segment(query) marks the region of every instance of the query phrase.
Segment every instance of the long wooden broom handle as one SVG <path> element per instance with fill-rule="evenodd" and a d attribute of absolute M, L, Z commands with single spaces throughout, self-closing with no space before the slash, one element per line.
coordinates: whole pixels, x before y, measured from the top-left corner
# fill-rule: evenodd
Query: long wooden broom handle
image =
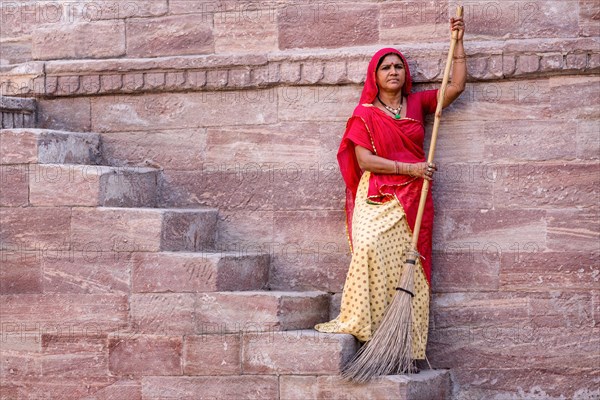
<path fill-rule="evenodd" d="M 452 31 L 452 37 L 446 63 L 444 74 L 437 105 L 428 158 L 428 163 L 433 163 L 439 127 L 440 126 L 443 104 L 448 83 L 456 44 L 458 39 L 458 31 Z M 414 229 L 413 230 L 412 247 L 416 252 L 419 234 L 430 184 L 430 180 L 424 179 L 417 216 Z M 456 17 L 459 18 L 463 16 L 463 9 L 462 5 L 457 7 Z"/>

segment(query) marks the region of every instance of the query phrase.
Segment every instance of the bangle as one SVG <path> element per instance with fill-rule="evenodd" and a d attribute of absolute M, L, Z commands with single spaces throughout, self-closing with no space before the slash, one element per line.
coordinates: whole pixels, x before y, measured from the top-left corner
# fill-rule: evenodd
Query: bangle
<path fill-rule="evenodd" d="M 466 58 L 466 54 L 461 54 L 463 55 L 455 55 L 454 54 L 453 59 L 464 59 Z"/>
<path fill-rule="evenodd" d="M 456 59 L 452 62 L 455 63 L 464 63 L 467 61 L 464 59 Z"/>
<path fill-rule="evenodd" d="M 399 165 L 397 161 L 394 161 L 395 165 L 395 174 L 398 175 L 399 175 Z"/>

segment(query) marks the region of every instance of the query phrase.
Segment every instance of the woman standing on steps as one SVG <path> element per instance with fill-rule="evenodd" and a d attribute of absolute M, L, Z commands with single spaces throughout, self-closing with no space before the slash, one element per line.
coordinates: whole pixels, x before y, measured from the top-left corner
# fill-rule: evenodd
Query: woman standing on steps
<path fill-rule="evenodd" d="M 360 101 L 348 123 L 338 152 L 339 166 L 346 185 L 346 210 L 348 234 L 351 241 L 352 259 L 344 287 L 340 315 L 332 321 L 315 325 L 317 331 L 329 333 L 350 333 L 362 342 L 368 341 L 381 322 L 384 312 L 393 299 L 405 259 L 405 251 L 409 250 L 418 207 L 423 179 L 432 180 L 436 165 L 427 165 L 424 150 L 424 115 L 436 112 L 438 90 L 429 90 L 415 93 L 411 92 L 412 83 L 407 61 L 398 50 L 385 48 L 376 53 L 369 63 L 367 75 Z M 430 190 L 419 236 L 418 250 L 422 257 L 415 270 L 415 295 L 412 300 L 413 312 L 413 359 L 424 359 L 428 332 L 431 267 L 433 204 Z M 451 18 L 451 30 L 459 31 L 453 64 L 452 78 L 443 100 L 443 106 L 447 107 L 464 91 L 467 73 L 465 52 L 463 44 L 464 28 L 463 19 Z"/>

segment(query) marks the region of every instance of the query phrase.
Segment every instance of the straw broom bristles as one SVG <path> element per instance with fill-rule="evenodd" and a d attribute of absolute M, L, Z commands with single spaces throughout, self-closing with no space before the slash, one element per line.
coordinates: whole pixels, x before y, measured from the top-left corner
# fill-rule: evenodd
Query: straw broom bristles
<path fill-rule="evenodd" d="M 411 252 L 403 268 L 399 285 L 403 290 L 398 290 L 392 302 L 388 307 L 382 321 L 370 340 L 364 344 L 354 357 L 345 367 L 342 372 L 342 378 L 358 383 L 364 383 L 375 377 L 384 375 L 410 373 L 415 371 L 412 356 L 412 294 L 414 290 L 414 279 L 415 263 L 419 253 Z"/>

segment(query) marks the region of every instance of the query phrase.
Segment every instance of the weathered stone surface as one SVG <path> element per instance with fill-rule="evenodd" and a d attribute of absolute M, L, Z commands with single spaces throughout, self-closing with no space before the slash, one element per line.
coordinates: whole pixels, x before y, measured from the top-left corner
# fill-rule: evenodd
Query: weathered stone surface
<path fill-rule="evenodd" d="M 42 335 L 42 372 L 45 377 L 77 377 L 81 378 L 100 377 L 104 377 L 108 376 L 108 340 L 106 335 L 97 335 L 91 334 L 83 336 L 46 334 Z"/>
<path fill-rule="evenodd" d="M 161 241 L 162 250 L 171 251 L 206 251 L 210 250 L 214 247 L 216 231 L 217 215 L 217 210 L 213 209 L 173 209 L 169 210 L 165 210 Z"/>
<path fill-rule="evenodd" d="M 72 241 L 76 250 L 93 249 L 97 251 L 122 252 L 129 252 L 146 251 L 155 252 L 163 250 L 172 251 L 209 249 L 214 243 L 214 230 L 216 222 L 216 210 L 136 209 L 100 208 L 93 209 L 74 208 L 72 222 Z"/>
<path fill-rule="evenodd" d="M 533 326 L 546 328 L 539 331 L 536 336 L 545 341 L 556 341 L 561 335 L 559 330 L 580 330 L 578 340 L 573 337 L 573 343 L 581 342 L 581 346 L 574 353 L 580 352 L 586 354 L 578 361 L 573 363 L 573 367 L 591 367 L 600 356 L 596 354 L 587 354 L 586 347 L 591 348 L 598 345 L 599 339 L 594 337 L 592 331 L 597 329 L 594 312 L 593 292 L 586 291 L 568 292 L 545 292 L 529 296 L 529 310 Z M 563 351 L 557 348 L 557 353 Z"/>
<path fill-rule="evenodd" d="M 273 231 L 273 211 L 246 211 L 242 210 L 234 211 L 223 211 L 219 210 L 219 232 L 215 248 L 221 251 L 233 251 L 242 253 L 255 252 L 267 253 L 273 255 L 272 245 Z"/>
<path fill-rule="evenodd" d="M 56 85 L 56 90 L 52 93 L 59 96 L 68 96 L 73 95 L 79 92 L 81 87 L 81 80 L 85 77 L 75 76 L 59 76 Z M 84 92 L 84 90 L 81 91 Z"/>
<path fill-rule="evenodd" d="M 517 58 L 517 73 L 522 74 L 527 74 L 534 73 L 538 71 L 540 67 L 540 57 L 537 55 L 523 55 Z"/>
<path fill-rule="evenodd" d="M 286 179 L 286 173 L 289 168 L 287 180 L 298 180 L 300 174 L 309 174 L 312 170 L 314 177 L 318 178 L 317 171 L 319 166 L 332 168 L 337 165 L 336 155 L 339 144 L 339 137 L 343 132 L 344 124 L 335 122 L 331 123 L 319 122 L 297 122 L 293 124 L 276 124 L 259 126 L 221 127 L 207 128 L 206 133 L 206 147 L 203 159 L 205 164 L 214 164 L 213 167 L 226 165 L 233 167 L 237 164 L 242 171 L 246 165 L 250 171 L 250 165 L 265 164 L 270 168 L 261 168 L 266 172 L 273 171 L 274 179 Z M 327 170 L 323 174 L 336 172 Z"/>
<path fill-rule="evenodd" d="M 274 399 L 278 397 L 278 378 L 274 376 L 259 376 L 245 375 L 239 376 L 221 377 L 217 376 L 197 377 L 143 377 L 142 382 L 142 394 L 144 399 L 153 400 L 166 399 L 197 400 L 198 394 L 202 392 L 202 398 L 229 399 L 242 398 L 246 400 L 255 400 Z"/>
<path fill-rule="evenodd" d="M 484 130 L 485 138 L 483 142 L 485 150 L 483 154 L 486 160 L 493 161 L 489 163 L 490 167 L 500 160 L 539 160 L 539 161 L 575 158 L 577 138 L 573 133 L 573 123 L 545 120 L 516 120 L 511 122 L 495 121 L 486 122 Z M 551 136 L 552 140 L 548 140 Z"/>
<path fill-rule="evenodd" d="M 318 47 L 324 47 L 329 48 L 333 47 L 356 46 L 377 43 L 379 34 L 379 9 L 375 5 L 365 4 L 343 6 L 338 3 L 327 4 L 323 3 L 315 6 L 291 4 L 280 9 L 278 13 L 279 39 L 279 49 Z"/>
<path fill-rule="evenodd" d="M 437 371 L 425 370 L 418 374 L 406 375 L 385 376 L 374 380 L 366 384 L 353 384 L 343 380 L 338 376 L 312 376 L 284 375 L 280 377 L 280 400 L 311 399 L 348 399 L 377 400 L 400 399 L 429 400 L 433 399 L 440 400 L 449 399 L 449 375 L 447 371 Z"/>
<path fill-rule="evenodd" d="M 485 171 L 486 165 L 481 163 L 449 163 L 451 164 L 436 163 L 438 170 L 434 177 L 434 182 L 432 189 L 435 209 L 471 209 L 475 210 L 487 209 L 491 209 L 493 205 L 493 182 L 484 178 L 483 172 Z"/>
<path fill-rule="evenodd" d="M 525 164 L 515 164 L 502 168 L 507 174 L 502 174 L 494 184 L 494 199 L 495 203 L 504 207 L 550 207 L 554 208 L 561 207 L 590 207 L 598 205 L 598 188 L 600 184 L 600 167 L 599 163 L 589 164 L 562 163 L 558 164 L 545 164 L 529 163 Z"/>
<path fill-rule="evenodd" d="M 109 369 L 112 374 L 119 376 L 167 375 L 182 375 L 182 369 L 181 365 L 182 355 L 182 337 L 175 337 L 140 336 L 130 339 L 110 338 L 108 343 L 109 353 Z"/>
<path fill-rule="evenodd" d="M 332 297 L 330 302 L 329 319 L 333 319 L 339 316 L 341 307 L 342 293 L 336 293 L 332 295 Z"/>
<path fill-rule="evenodd" d="M 138 253 L 133 256 L 132 287 L 133 292 L 139 293 L 148 292 L 206 292 L 252 290 L 259 290 L 267 286 L 269 262 L 268 253 L 264 255 L 232 252 L 228 253 L 170 253 L 162 252 L 157 254 L 147 253 Z"/>
<path fill-rule="evenodd" d="M 12 249 L 10 248 L 0 250 L 0 295 L 11 294 L 38 293 L 42 293 L 42 276 L 41 257 L 43 253 L 32 251 L 28 252 L 17 248 Z"/>
<path fill-rule="evenodd" d="M 536 399 L 583 398 L 594 398 L 600 394 L 597 384 L 599 378 L 597 368 L 591 369 L 560 369 L 555 366 L 551 369 L 545 368 L 540 369 L 528 367 L 527 369 L 519 368 L 510 369 L 500 368 L 458 369 L 453 375 L 461 389 L 457 392 L 458 399 L 483 398 L 505 398 L 516 397 Z"/>
<path fill-rule="evenodd" d="M 312 328 L 316 323 L 323 322 L 328 319 L 329 295 L 321 292 L 274 292 L 226 292 L 197 294 L 197 299 L 195 320 L 200 334 L 213 333 L 272 331 Z"/>
<path fill-rule="evenodd" d="M 43 333 L 66 334 L 72 331 L 78 331 L 98 333 L 106 332 L 126 323 L 128 311 L 127 297 L 122 295 L 105 294 L 99 295 L 67 294 L 21 294 L 3 296 L 3 303 L 0 313 L 3 322 L 21 324 L 21 330 L 31 331 L 23 334 L 30 338 L 35 337 Z"/>
<path fill-rule="evenodd" d="M 6 129 L 1 131 L 0 158 L 0 164 L 25 164 L 32 163 L 47 164 L 51 163 L 86 164 L 95 164 L 99 157 L 99 136 L 91 133 L 74 133 L 40 129 Z"/>
<path fill-rule="evenodd" d="M 554 77 L 549 79 L 550 95 L 553 100 L 550 105 L 553 118 L 570 120 L 577 119 L 598 120 L 600 117 L 600 111 L 597 106 L 600 101 L 600 92 L 596 89 L 600 83 L 600 79 L 596 76 L 572 76 L 570 77 Z M 572 95 L 577 92 L 577 97 Z"/>
<path fill-rule="evenodd" d="M 26 379 L 30 378 L 37 379 L 42 376 L 41 361 L 41 341 L 39 336 L 31 335 L 25 336 L 22 331 L 19 323 L 7 323 L 3 322 L 3 341 L 0 350 L 0 356 L 3 360 L 0 364 L 0 378 L 2 381 L 1 393 L 3 394 L 7 383 L 14 380 Z"/>
<path fill-rule="evenodd" d="M 600 126 L 597 121 L 580 121 L 577 123 L 576 144 L 576 154 L 578 159 L 593 159 L 598 160 L 600 157 Z"/>
<path fill-rule="evenodd" d="M 469 21 L 468 31 L 470 35 L 477 37 L 488 38 L 492 37 L 505 38 L 554 37 L 575 37 L 578 33 L 578 18 L 577 13 L 572 11 L 574 2 L 567 0 L 552 1 L 548 0 L 537 0 L 527 3 L 516 1 L 494 2 L 477 2 L 465 3 L 465 20 Z"/>
<path fill-rule="evenodd" d="M 574 251 L 564 252 L 541 252 L 535 248 L 526 248 L 514 253 L 507 253 L 503 255 L 499 272 L 500 286 L 506 290 L 560 290 L 571 289 L 590 290 L 597 286 L 600 279 L 600 271 L 598 265 L 599 252 L 578 252 Z"/>
<path fill-rule="evenodd" d="M 270 284 L 273 289 L 282 290 L 320 290 L 332 292 L 341 292 L 351 259 L 348 243 L 341 245 L 320 242 L 303 247 L 296 244 L 280 244 L 279 252 L 274 255 L 272 260 Z"/>
<path fill-rule="evenodd" d="M 576 70 L 582 70 L 586 68 L 587 64 L 588 55 L 585 53 L 580 53 L 578 54 L 571 54 L 567 55 L 566 60 L 566 68 Z"/>
<path fill-rule="evenodd" d="M 497 121 L 497 115 L 503 115 L 505 120 L 544 120 L 550 116 L 555 103 L 548 100 L 551 98 L 549 81 L 545 79 L 525 80 L 511 82 L 499 82 L 471 83 L 467 85 L 465 91 L 444 113 L 444 118 L 449 118 L 458 121 Z M 526 107 L 528 111 L 526 114 L 514 111 L 515 104 L 522 108 Z"/>
<path fill-rule="evenodd" d="M 239 125 L 250 125 L 274 123 L 277 117 L 276 98 L 271 90 L 261 90 L 257 91 L 198 93 L 190 94 L 147 95 L 142 97 L 119 96 L 111 97 L 100 97 L 92 99 L 92 126 L 94 131 L 106 132 L 141 131 L 151 129 L 156 130 L 174 128 L 190 128 L 216 126 L 220 126 L 224 124 Z M 233 108 L 236 112 L 232 113 Z"/>
<path fill-rule="evenodd" d="M 229 71 L 225 70 L 210 70 L 206 72 L 206 87 L 209 89 L 220 89 L 225 88 L 228 84 L 229 75 Z"/>
<path fill-rule="evenodd" d="M 29 205 L 29 184 L 27 175 L 28 173 L 28 164 L 16 164 L 14 165 L 0 165 L 0 182 L 2 186 L 2 190 L 0 192 L 0 206 L 5 207 L 17 207 Z M 3 146 L 0 145 L 1 150 Z"/>
<path fill-rule="evenodd" d="M 295 83 L 299 81 L 301 76 L 301 63 L 283 63 L 280 67 L 280 79 L 284 82 Z"/>
<path fill-rule="evenodd" d="M 458 292 L 437 294 L 433 296 L 431 307 L 431 330 L 450 329 L 468 330 L 474 326 L 481 328 L 489 327 L 497 329 L 499 320 L 502 326 L 516 326 L 521 323 L 527 323 L 529 319 L 529 299 L 527 293 L 507 292 L 472 293 Z"/>
<path fill-rule="evenodd" d="M 178 294 L 134 294 L 130 296 L 131 316 L 132 325 L 137 333 L 164 335 L 188 335 L 196 333 L 195 314 L 195 299 L 193 294 L 187 293 L 180 293 Z"/>
<path fill-rule="evenodd" d="M 214 15 L 215 53 L 241 52 L 266 52 L 273 51 L 278 49 L 278 29 L 273 10 L 261 10 L 257 8 L 246 8 L 239 11 L 227 12 L 219 13 Z"/>
<path fill-rule="evenodd" d="M 470 243 L 453 244 L 437 246 L 432 253 L 432 289 L 435 293 L 452 292 L 469 292 L 474 291 L 497 290 L 499 286 L 500 259 L 502 255 L 495 247 L 478 245 Z"/>
<path fill-rule="evenodd" d="M 78 251 L 114 252 L 157 251 L 161 251 L 161 237 L 163 230 L 163 214 L 160 210 L 140 209 L 87 208 L 73 208 L 71 239 L 74 247 Z"/>
<path fill-rule="evenodd" d="M 278 114 L 279 120 L 284 121 L 302 122 L 303 121 L 346 121 L 358 103 L 360 92 L 359 87 L 349 86 L 337 86 L 327 87 L 319 86 L 315 87 L 301 86 L 291 86 L 278 89 Z"/>
<path fill-rule="evenodd" d="M 323 76 L 321 82 L 325 84 L 335 84 L 345 82 L 347 77 L 346 68 L 346 62 L 332 62 L 324 65 Z"/>
<path fill-rule="evenodd" d="M 0 116 L 1 118 L 1 122 L 0 129 L 26 128 L 30 128 L 34 126 L 35 122 L 35 116 L 31 113 L 26 113 L 14 111 L 2 111 Z"/>
<path fill-rule="evenodd" d="M 91 246 L 79 251 L 70 251 L 52 252 L 45 255 L 41 260 L 43 272 L 43 287 L 45 293 L 58 293 L 71 294 L 76 293 L 103 294 L 121 294 L 128 295 L 130 291 L 131 269 L 131 254 L 124 252 L 113 252 L 101 251 Z"/>
<path fill-rule="evenodd" d="M 302 64 L 301 71 L 301 76 L 300 83 L 307 85 L 312 85 L 320 81 L 324 78 L 324 64 L 321 62 L 306 62 Z"/>
<path fill-rule="evenodd" d="M 520 323 L 504 323 L 500 326 L 480 327 L 459 327 L 430 332 L 430 356 L 437 368 L 451 364 L 458 370 L 484 368 L 491 366 L 506 369 L 518 369 L 522 364 L 522 356 L 527 353 L 529 368 L 554 368 L 557 359 L 562 359 L 569 362 L 569 369 L 593 368 L 598 359 L 594 349 L 598 347 L 598 340 L 594 337 L 597 333 L 597 329 L 587 328 L 552 328 L 540 326 L 530 322 Z"/>
<path fill-rule="evenodd" d="M 1 25 L 0 32 L 3 38 L 28 37 L 37 29 L 45 24 L 51 24 L 58 25 L 67 21 L 69 17 L 73 18 L 76 13 L 65 10 L 65 5 L 58 2 L 47 2 L 20 1 L 16 2 L 5 2 L 1 10 Z"/>
<path fill-rule="evenodd" d="M 250 82 L 251 74 L 251 69 L 248 67 L 244 68 L 237 68 L 229 71 L 228 73 L 227 86 L 231 88 L 238 88 L 238 87 L 242 88 L 246 86 Z"/>
<path fill-rule="evenodd" d="M 0 65 L 10 65 L 22 63 L 32 60 L 32 56 L 31 43 L 27 40 L 16 42 L 0 42 Z"/>
<path fill-rule="evenodd" d="M 141 382 L 128 378 L 124 378 L 104 387 L 103 387 L 96 391 L 91 395 L 86 397 L 82 397 L 81 400 L 119 400 L 125 398 L 129 400 L 142 400 L 141 386 Z"/>
<path fill-rule="evenodd" d="M 95 397 L 94 393 L 101 393 L 102 389 L 111 386 L 117 379 L 112 377 L 92 378 L 85 380 L 78 378 L 50 377 L 28 377 L 28 378 L 3 382 L 1 395 L 11 399 L 28 398 L 61 398 L 62 400 L 103 399 L 102 397 Z M 112 399 L 118 400 L 118 397 Z"/>
<path fill-rule="evenodd" d="M 35 29 L 32 34 L 33 45 L 32 54 L 34 59 L 39 60 L 85 58 L 106 58 L 123 56 L 126 50 L 125 37 L 125 24 L 121 21 L 101 21 L 97 22 L 85 22 L 59 25 L 55 24 L 45 24 Z"/>
<path fill-rule="evenodd" d="M 2 96 L 0 99 L 0 108 L 4 111 L 26 112 L 31 113 L 36 113 L 36 100 L 34 99 L 22 98 L 16 97 Z"/>
<path fill-rule="evenodd" d="M 0 208 L 0 247 L 4 249 L 23 251 L 29 250 L 44 251 L 59 249 L 68 249 L 71 233 L 71 210 L 64 208 Z"/>
<path fill-rule="evenodd" d="M 315 375 L 340 373 L 341 369 L 354 355 L 359 344 L 351 335 L 331 334 L 325 334 L 310 330 L 301 330 L 299 331 L 273 332 L 260 334 L 245 334 L 243 338 L 243 354 L 242 367 L 244 374 L 262 374 L 273 375 L 306 374 Z"/>
<path fill-rule="evenodd" d="M 78 14 L 84 20 L 106 20 L 130 18 L 141 17 L 153 17 L 163 15 L 168 11 L 168 0 L 132 0 L 124 3 L 118 2 L 83 3 L 82 5 L 75 4 L 70 6 L 75 9 L 70 12 Z"/>
<path fill-rule="evenodd" d="M 184 340 L 184 375 L 242 375 L 241 360 L 241 336 L 236 334 L 228 335 L 219 335 L 186 336 Z"/>
<path fill-rule="evenodd" d="M 444 210 L 438 211 L 434 228 L 434 243 L 446 243 L 446 246 L 471 246 L 491 254 L 496 254 L 503 251 L 508 251 L 516 246 L 535 246 L 542 250 L 546 248 L 546 230 L 547 224 L 545 211 L 541 210 L 502 209 L 498 208 L 494 210 L 481 210 L 477 212 L 470 210 Z"/>
<path fill-rule="evenodd" d="M 270 164 L 256 163 L 251 162 L 228 164 L 204 163 L 198 171 L 170 171 L 165 172 L 161 188 L 161 204 L 172 204 L 177 207 L 184 205 L 191 206 L 198 205 L 218 208 L 225 211 L 230 210 L 244 211 L 272 210 L 274 193 L 273 184 L 274 174 Z"/>
<path fill-rule="evenodd" d="M 398 4 L 382 4 L 380 14 L 380 42 L 400 43 L 416 41 L 421 42 L 428 42 L 439 41 L 447 37 L 449 30 L 448 5 L 444 2 L 421 2 L 412 0 Z"/>
<path fill-rule="evenodd" d="M 348 240 L 345 228 L 345 215 L 343 211 L 301 211 L 299 212 L 279 212 L 275 214 L 273 222 L 274 228 L 274 235 L 273 242 L 279 244 L 274 250 L 270 280 L 272 287 L 284 289 L 305 290 L 322 290 L 336 292 L 341 290 L 350 261 Z M 318 238 L 313 234 L 312 227 L 319 225 L 322 233 Z"/>
<path fill-rule="evenodd" d="M 133 19 L 127 21 L 127 57 L 152 57 L 174 55 L 201 54 L 212 53 L 214 49 L 213 34 L 211 25 L 199 15 L 190 15 L 186 16 L 171 16 L 148 19 Z"/>
<path fill-rule="evenodd" d="M 40 99 L 38 102 L 38 127 L 48 129 L 62 130 L 76 132 L 86 132 L 91 130 L 91 107 L 89 98 L 58 98 L 56 99 Z"/>
<path fill-rule="evenodd" d="M 600 36 L 600 28 L 598 22 L 600 19 L 599 15 L 600 11 L 600 6 L 597 1 L 591 0 L 579 0 L 579 34 L 583 36 L 588 36 L 595 37 Z"/>
<path fill-rule="evenodd" d="M 207 139 L 206 130 L 202 129 L 188 129 L 179 131 L 147 132 L 106 133 L 102 135 L 102 152 L 104 160 L 110 165 L 119 165 L 158 166 L 163 168 L 176 170 L 189 169 L 193 170 L 198 169 L 206 158 L 205 152 Z"/>
<path fill-rule="evenodd" d="M 30 203 L 35 206 L 103 206 L 126 207 L 155 206 L 157 190 L 158 171 L 154 169 L 137 167 L 110 167 L 93 165 L 89 166 L 48 164 L 44 165 L 30 165 L 29 170 Z"/>
<path fill-rule="evenodd" d="M 547 232 L 548 248 L 557 251 L 598 251 L 598 241 L 600 237 L 600 223 L 596 210 L 584 210 L 566 209 L 564 210 L 553 210 L 547 212 Z"/>

